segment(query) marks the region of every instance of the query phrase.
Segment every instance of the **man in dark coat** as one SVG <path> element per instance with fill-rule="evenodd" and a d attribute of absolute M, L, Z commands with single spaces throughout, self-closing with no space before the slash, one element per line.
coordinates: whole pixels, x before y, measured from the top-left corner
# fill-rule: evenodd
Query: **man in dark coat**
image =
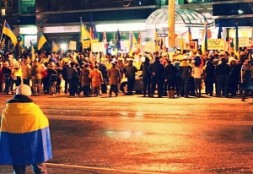
<path fill-rule="evenodd" d="M 155 61 L 150 65 L 149 70 L 149 71 L 151 75 L 151 97 L 153 97 L 155 92 L 156 84 L 158 88 L 158 98 L 161 98 L 163 94 L 163 90 L 164 74 L 164 67 L 160 62 L 160 57 L 157 56 L 155 59 Z"/>

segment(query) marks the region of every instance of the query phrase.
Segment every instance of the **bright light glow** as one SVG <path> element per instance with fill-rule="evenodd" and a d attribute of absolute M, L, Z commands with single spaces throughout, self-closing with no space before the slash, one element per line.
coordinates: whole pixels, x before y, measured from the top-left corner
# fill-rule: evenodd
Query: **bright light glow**
<path fill-rule="evenodd" d="M 67 50 L 68 46 L 69 45 L 65 43 L 61 43 L 60 46 L 61 50 L 65 50 L 63 51 Z"/>
<path fill-rule="evenodd" d="M 27 27 L 22 27 L 20 28 L 20 32 L 18 33 L 23 34 L 28 34 L 32 35 L 33 34 L 37 34 L 38 31 L 36 26 L 31 26 Z"/>
<path fill-rule="evenodd" d="M 238 14 L 243 14 L 245 12 L 242 10 L 238 10 Z"/>
<path fill-rule="evenodd" d="M 1 15 L 4 16 L 6 15 L 6 10 L 5 9 L 1 9 Z"/>
<path fill-rule="evenodd" d="M 96 25 L 96 28 L 98 32 L 114 32 L 118 30 L 121 31 L 141 31 L 145 30 L 145 23 L 125 23 L 123 24 L 115 23 L 113 24 L 100 24 Z"/>

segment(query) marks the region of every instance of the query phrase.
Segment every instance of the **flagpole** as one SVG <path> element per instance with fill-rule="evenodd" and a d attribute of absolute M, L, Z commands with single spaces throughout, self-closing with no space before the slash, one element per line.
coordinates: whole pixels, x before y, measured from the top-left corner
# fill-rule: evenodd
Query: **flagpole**
<path fill-rule="evenodd" d="M 2 41 L 3 36 L 3 32 L 2 30 L 0 41 Z M 5 21 L 4 19 L 4 23 L 3 26 L 5 26 L 6 19 Z"/>
<path fill-rule="evenodd" d="M 169 47 L 171 48 L 175 47 L 175 0 L 169 0 L 168 9 L 168 15 L 169 13 L 168 17 L 169 15 L 168 20 L 168 27 Z"/>

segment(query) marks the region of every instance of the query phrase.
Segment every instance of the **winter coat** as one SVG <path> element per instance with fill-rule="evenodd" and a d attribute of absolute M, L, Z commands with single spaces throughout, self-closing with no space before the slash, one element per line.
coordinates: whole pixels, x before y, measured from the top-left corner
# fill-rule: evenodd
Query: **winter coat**
<path fill-rule="evenodd" d="M 87 68 L 83 68 L 81 71 L 80 75 L 80 79 L 81 87 L 88 86 L 90 86 L 91 80 L 90 75 L 91 71 Z"/>
<path fill-rule="evenodd" d="M 32 69 L 30 64 L 22 64 L 21 69 L 22 67 L 22 78 L 25 79 L 30 79 L 31 77 L 31 69 Z"/>
<path fill-rule="evenodd" d="M 103 83 L 103 79 L 101 71 L 97 70 L 99 69 L 93 69 L 95 70 L 91 71 L 90 75 L 92 83 L 91 84 L 92 87 L 101 87 L 102 83 Z"/>
<path fill-rule="evenodd" d="M 110 68 L 108 72 L 109 82 L 110 85 L 117 85 L 119 84 L 121 80 L 121 76 L 120 69 L 116 67 L 111 67 L 113 68 Z"/>
<path fill-rule="evenodd" d="M 189 79 L 191 76 L 192 69 L 191 66 L 186 62 L 188 61 L 182 61 L 180 65 L 179 69 L 181 76 L 182 79 Z"/>

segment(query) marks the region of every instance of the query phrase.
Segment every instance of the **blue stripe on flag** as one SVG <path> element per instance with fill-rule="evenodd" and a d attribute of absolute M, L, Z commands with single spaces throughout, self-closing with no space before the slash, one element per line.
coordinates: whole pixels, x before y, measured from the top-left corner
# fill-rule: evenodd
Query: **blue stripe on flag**
<path fill-rule="evenodd" d="M 38 130 L 33 132 L 20 134 L 16 134 L 5 132 L 1 132 L 0 139 L 0 164 L 3 165 L 13 165 L 11 164 L 20 165 L 27 165 L 41 163 L 47 161 L 52 158 L 52 152 L 50 134 L 49 127 L 46 127 L 46 128 Z"/>

